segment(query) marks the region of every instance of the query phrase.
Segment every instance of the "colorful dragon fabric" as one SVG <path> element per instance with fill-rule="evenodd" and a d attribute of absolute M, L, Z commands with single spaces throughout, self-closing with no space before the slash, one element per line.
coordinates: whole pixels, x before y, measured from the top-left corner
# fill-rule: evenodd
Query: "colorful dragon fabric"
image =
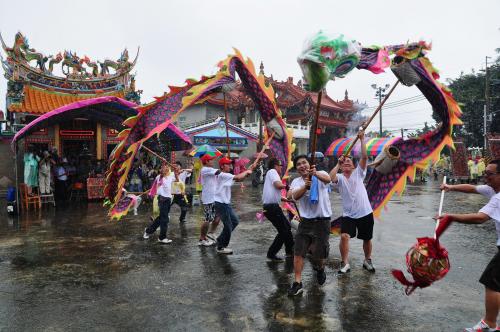
<path fill-rule="evenodd" d="M 405 188 L 407 179 L 414 181 L 417 168 L 425 168 L 429 162 L 435 163 L 439 160 L 442 149 L 446 146 L 454 147 L 452 137 L 453 126 L 462 124 L 460 119 L 461 111 L 450 90 L 438 81 L 439 77 L 438 72 L 426 56 L 426 52 L 431 46 L 423 42 L 387 47 L 389 54 L 395 55 L 393 62 L 402 60 L 408 63 L 421 80 L 415 85 L 431 104 L 434 114 L 440 119 L 438 127 L 434 130 L 419 137 L 399 141 L 393 144 L 400 152 L 400 158 L 388 174 L 382 174 L 374 170 L 367 183 L 367 191 L 375 215 L 379 216 L 382 209 L 396 191 L 401 195 Z M 366 65 L 365 69 L 370 69 L 370 63 L 376 63 L 380 50 L 371 50 L 365 49 L 359 67 Z"/>
<path fill-rule="evenodd" d="M 292 138 L 292 131 L 288 130 L 275 101 L 275 94 L 271 85 L 265 82 L 265 77 L 261 74 L 257 75 L 253 63 L 249 58 L 245 60 L 239 51 L 235 49 L 235 54 L 229 56 L 218 64 L 219 70 L 214 76 L 207 77 L 203 76 L 199 81 L 191 80 L 186 81 L 186 86 L 180 87 L 170 87 L 170 92 L 159 98 L 154 102 L 140 107 L 138 115 L 127 119 L 124 123 L 128 128 L 120 133 L 121 142 L 112 153 L 110 157 L 111 163 L 108 170 L 105 194 L 111 208 L 109 214 L 111 218 L 119 218 L 127 213 L 131 203 L 122 198 L 122 190 L 135 157 L 140 148 L 144 143 L 150 149 L 161 155 L 170 151 L 181 150 L 181 147 L 167 146 L 168 140 L 161 138 L 179 114 L 192 105 L 203 102 L 214 93 L 220 93 L 228 86 L 233 85 L 236 81 L 236 74 L 254 103 L 266 125 L 266 135 L 270 135 L 271 131 L 275 133 L 269 147 L 275 157 L 287 165 L 285 174 L 291 166 L 291 155 L 294 147 L 291 142 Z"/>
<path fill-rule="evenodd" d="M 416 79 L 416 86 L 431 104 L 435 115 L 440 118 L 440 123 L 436 129 L 420 137 L 399 141 L 393 144 L 400 152 L 400 159 L 392 168 L 390 172 L 383 174 L 374 170 L 367 182 L 367 191 L 375 215 L 379 216 L 382 209 L 396 191 L 402 195 L 408 178 L 413 181 L 415 177 L 417 168 L 425 168 L 429 162 L 435 162 L 439 160 L 441 150 L 446 146 L 453 147 L 452 132 L 453 126 L 462 124 L 460 119 L 461 111 L 448 88 L 438 81 L 439 77 L 438 73 L 426 55 L 431 48 L 429 44 L 422 42 L 382 47 L 376 46 L 364 47 L 358 42 L 341 36 L 330 36 L 321 31 L 305 42 L 303 51 L 298 58 L 306 83 L 305 87 L 312 91 L 318 91 L 324 88 L 329 80 L 343 77 L 351 70 L 355 68 L 368 70 L 376 74 L 380 73 L 390 66 L 397 76 L 398 71 L 396 67 L 404 64 Z M 411 85 L 403 79 L 402 84 Z M 402 79 L 400 74 L 397 79 Z"/>

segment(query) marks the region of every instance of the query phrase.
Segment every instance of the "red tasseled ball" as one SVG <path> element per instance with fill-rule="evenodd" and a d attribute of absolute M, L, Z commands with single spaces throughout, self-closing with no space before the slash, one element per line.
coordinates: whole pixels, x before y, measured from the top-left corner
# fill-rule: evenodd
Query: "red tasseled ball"
<path fill-rule="evenodd" d="M 395 278 L 404 285 L 407 286 L 405 291 L 407 295 L 411 294 L 417 287 L 424 288 L 429 286 L 434 282 L 441 279 L 447 274 L 450 269 L 450 263 L 448 257 L 448 253 L 445 248 L 440 245 L 438 241 L 432 238 L 419 238 L 414 246 L 409 249 L 406 255 L 406 263 L 408 272 L 413 276 L 414 280 L 413 282 L 406 279 L 402 271 L 394 270 L 392 272 Z"/>

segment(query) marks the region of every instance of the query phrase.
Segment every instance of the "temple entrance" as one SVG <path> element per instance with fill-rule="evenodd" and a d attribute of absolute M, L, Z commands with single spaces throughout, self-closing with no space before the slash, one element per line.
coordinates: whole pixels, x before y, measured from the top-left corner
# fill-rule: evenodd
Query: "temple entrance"
<path fill-rule="evenodd" d="M 74 160 L 87 159 L 85 158 L 92 159 L 96 159 L 96 147 L 95 140 L 70 139 L 64 139 L 61 143 L 62 150 L 61 151 L 61 156 L 70 159 Z"/>
<path fill-rule="evenodd" d="M 27 147 L 33 151 L 30 152 L 33 152 L 39 156 L 41 156 L 42 155 L 44 151 L 49 151 L 49 143 L 31 142 L 27 144 Z"/>

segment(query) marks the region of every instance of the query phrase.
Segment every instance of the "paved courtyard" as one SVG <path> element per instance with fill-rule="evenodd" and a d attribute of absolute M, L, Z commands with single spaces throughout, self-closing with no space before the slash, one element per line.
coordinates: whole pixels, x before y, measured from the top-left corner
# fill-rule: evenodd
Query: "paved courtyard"
<path fill-rule="evenodd" d="M 269 222 L 259 223 L 254 216 L 260 209 L 260 191 L 249 186 L 242 190 L 238 185 L 233 188 L 233 202 L 241 221 L 231 240 L 234 256 L 219 256 L 213 248 L 201 248 L 197 246 L 201 209 L 196 206 L 190 211 L 186 225 L 179 225 L 177 205 L 172 210 L 169 237 L 175 241 L 170 245 L 160 245 L 154 240 L 142 240 L 142 232 L 149 219 L 150 205 L 141 206 L 138 217 L 130 215 L 119 222 L 109 222 L 100 203 L 81 203 L 66 209 L 47 208 L 40 214 L 32 212 L 18 220 L 6 216 L 2 210 L 0 217 L 0 331 L 124 331 L 301 331 L 457 331 L 478 321 L 483 313 L 483 288 L 477 281 L 484 267 L 496 251 L 494 226 L 492 222 L 477 226 L 453 224 L 442 238 L 442 243 L 449 251 L 452 268 L 446 278 L 429 287 L 406 297 L 402 286 L 393 279 L 389 271 L 394 268 L 404 269 L 406 252 L 418 236 L 432 236 L 439 197 L 438 182 L 409 186 L 403 198 L 395 197 L 375 226 L 373 260 L 378 272 L 371 274 L 363 270 L 361 241 L 351 241 L 351 273 L 338 278 L 336 272 L 340 263 L 337 237 L 331 236 L 326 285 L 318 288 L 310 263 L 306 264 L 304 271 L 304 295 L 290 299 L 285 292 L 293 279 L 291 263 L 269 263 L 264 256 L 276 232 Z M 464 212 L 477 210 L 486 201 L 481 196 L 450 193 L 446 195 L 444 211 Z M 331 193 L 335 217 L 340 214 L 339 194 Z"/>

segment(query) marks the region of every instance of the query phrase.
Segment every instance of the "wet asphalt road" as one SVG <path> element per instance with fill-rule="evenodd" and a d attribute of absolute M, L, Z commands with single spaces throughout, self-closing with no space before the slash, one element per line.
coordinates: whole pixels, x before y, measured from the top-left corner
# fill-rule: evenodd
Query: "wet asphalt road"
<path fill-rule="evenodd" d="M 293 279 L 291 263 L 267 263 L 265 254 L 276 232 L 269 222 L 258 223 L 254 215 L 260 208 L 260 191 L 247 186 L 243 191 L 238 185 L 233 188 L 233 202 L 241 221 L 231 240 L 234 256 L 219 256 L 213 248 L 197 247 L 201 210 L 198 206 L 189 211 L 187 225 L 178 225 L 178 206 L 172 207 L 169 237 L 175 241 L 170 245 L 160 245 L 154 240 L 141 240 L 142 232 L 148 221 L 150 205 L 142 205 L 137 217 L 130 215 L 119 222 L 107 222 L 106 212 L 99 203 L 85 203 L 66 209 L 46 208 L 41 215 L 33 212 L 17 220 L 0 213 L 0 330 L 4 331 L 138 331 L 385 331 L 458 331 L 477 322 L 483 315 L 483 288 L 477 281 L 484 267 L 497 250 L 495 246 L 496 237 L 493 222 L 477 226 L 455 224 L 443 235 L 441 242 L 449 251 L 452 269 L 444 279 L 425 289 L 418 289 L 412 296 L 406 296 L 402 287 L 389 275 L 392 268 L 404 269 L 406 252 L 419 236 L 432 236 L 434 228 L 432 216 L 436 214 L 439 199 L 438 182 L 408 186 L 403 198 L 396 197 L 388 204 L 388 209 L 375 224 L 373 258 L 378 272 L 371 274 L 362 269 L 363 254 L 360 240 L 351 241 L 351 273 L 338 278 L 336 272 L 340 263 L 337 237 L 331 236 L 326 285 L 318 287 L 310 264 L 306 263 L 303 275 L 305 294 L 295 298 L 287 298 L 286 291 Z M 445 196 L 444 211 L 465 212 L 478 210 L 486 201 L 482 196 L 450 193 Z M 335 217 L 341 213 L 338 196 L 334 193 L 332 199 Z"/>

